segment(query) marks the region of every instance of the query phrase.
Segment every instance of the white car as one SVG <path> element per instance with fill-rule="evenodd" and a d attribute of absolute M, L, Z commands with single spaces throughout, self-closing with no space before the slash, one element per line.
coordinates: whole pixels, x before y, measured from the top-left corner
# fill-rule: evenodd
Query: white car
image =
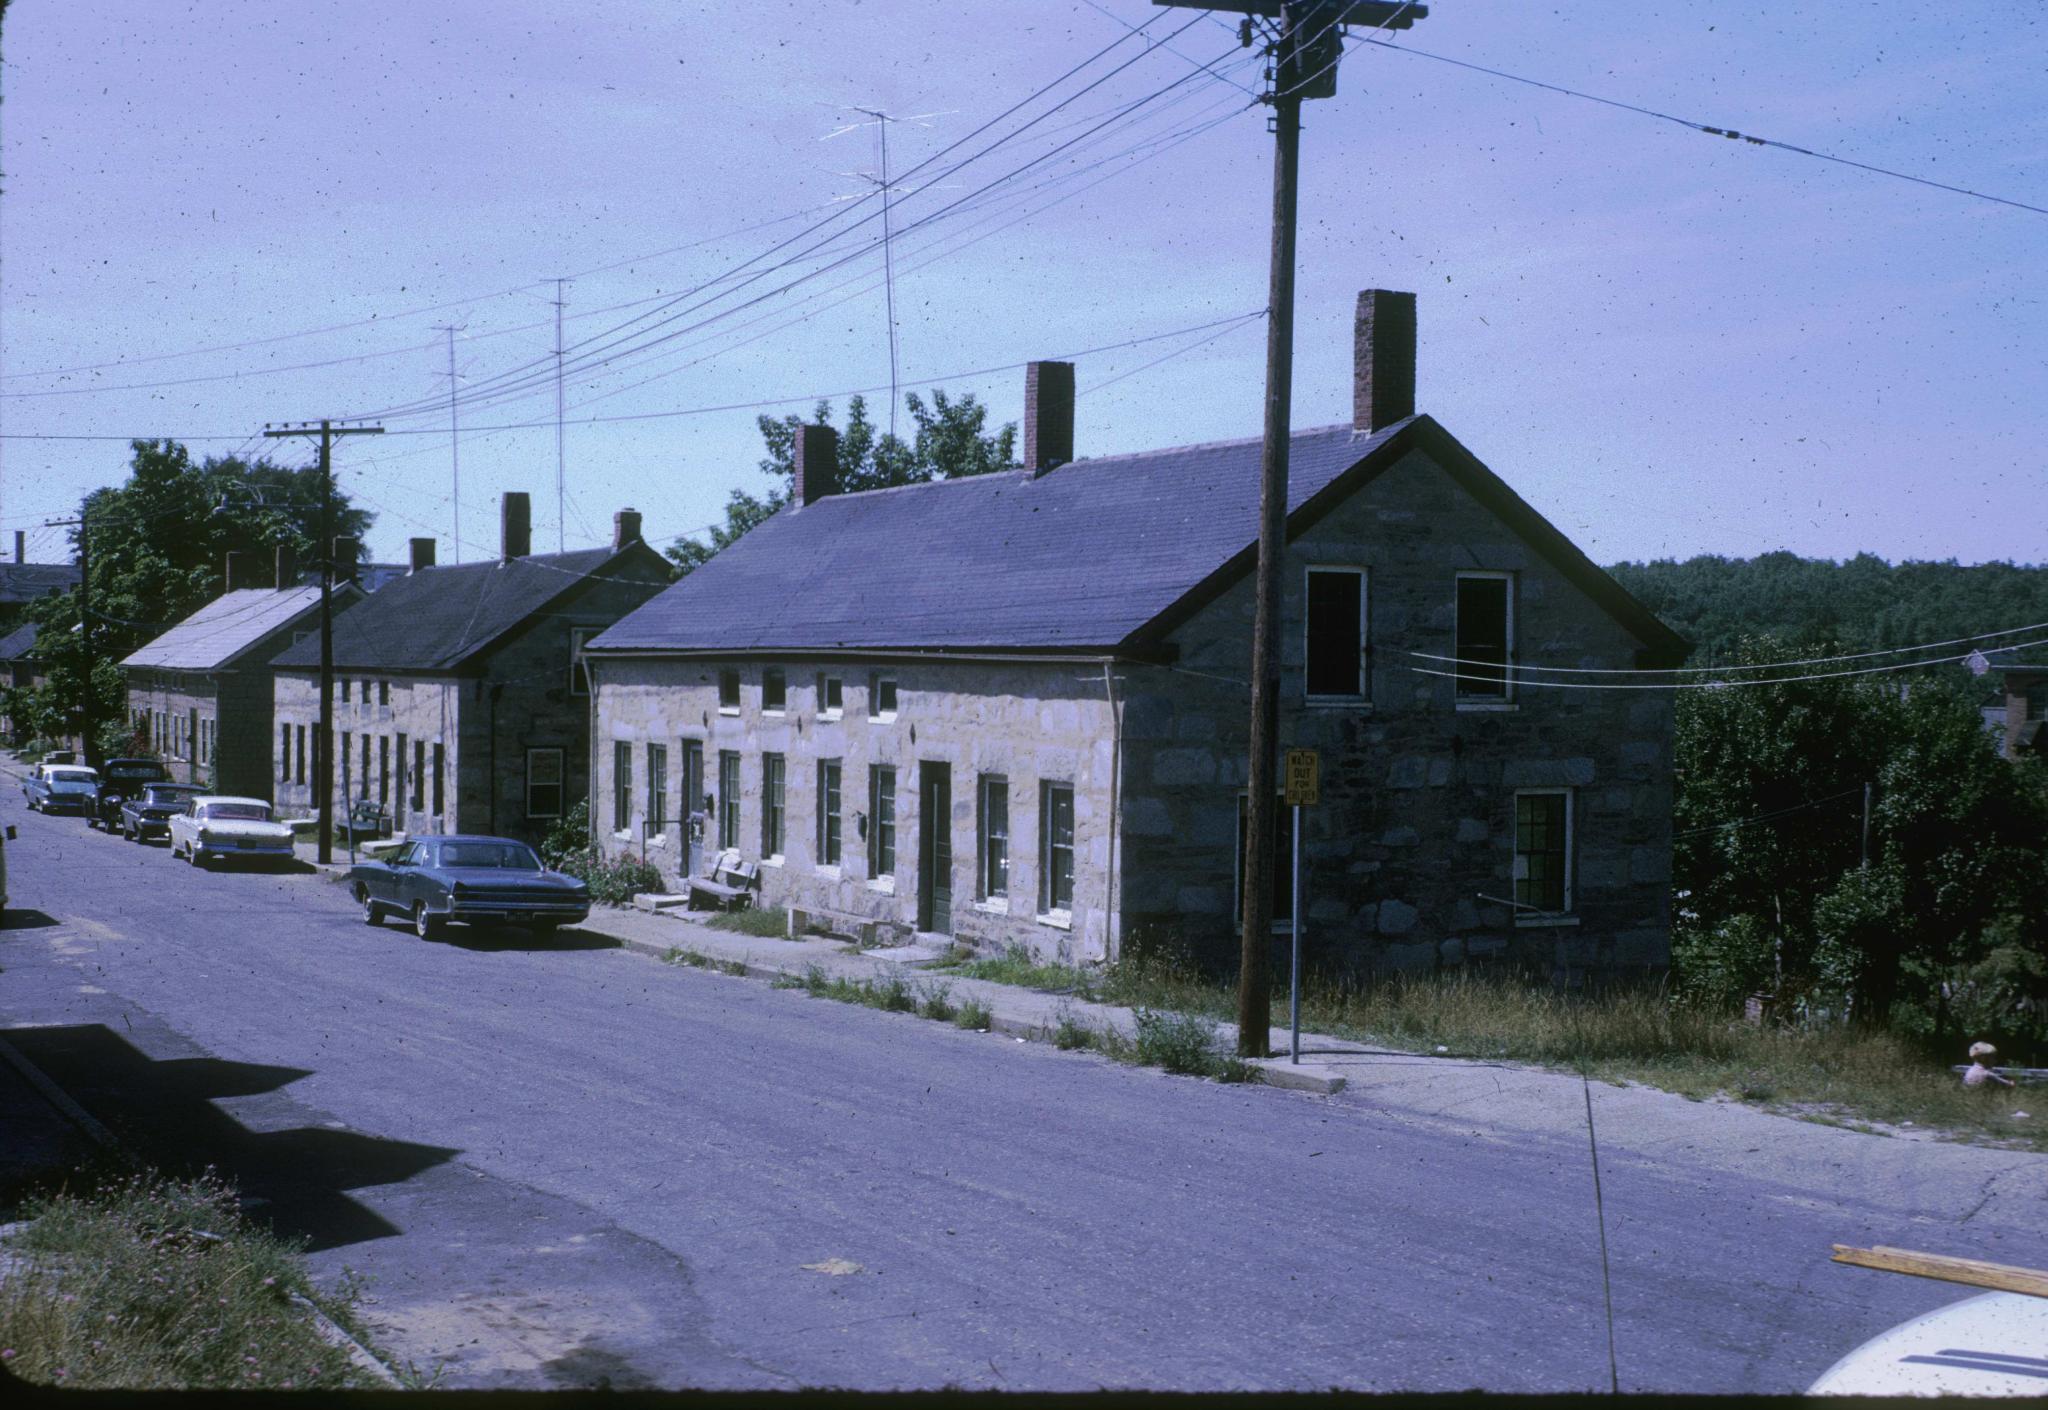
<path fill-rule="evenodd" d="M 270 804 L 257 799 L 231 796 L 203 795 L 192 799 L 183 812 L 173 815 L 168 823 L 171 855 L 184 855 L 196 866 L 204 866 L 211 860 L 237 858 L 291 859 L 294 855 L 292 828 L 273 819 Z"/>
<path fill-rule="evenodd" d="M 1841 1359 L 1808 1388 L 1808 1395 L 1901 1396 L 2007 1396 L 2037 1398 L 2048 1393 L 2048 1298 L 1996 1291 L 1968 1298 L 1891 1328 Z"/>

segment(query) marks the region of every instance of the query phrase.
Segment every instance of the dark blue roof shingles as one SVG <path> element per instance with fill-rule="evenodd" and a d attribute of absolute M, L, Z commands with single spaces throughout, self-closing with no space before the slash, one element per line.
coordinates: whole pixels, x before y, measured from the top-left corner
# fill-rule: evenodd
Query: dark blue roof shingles
<path fill-rule="evenodd" d="M 609 547 L 564 553 L 427 568 L 393 580 L 333 620 L 333 660 L 338 669 L 453 670 L 508 631 L 603 568 L 615 555 Z M 316 636 L 286 648 L 272 662 L 282 668 L 318 668 L 319 644 Z"/>
<path fill-rule="evenodd" d="M 784 510 L 595 639 L 592 649 L 705 650 L 1108 646 L 1123 642 L 1256 539 L 1261 443 L 1250 439 L 1075 462 L 1035 479 L 1013 472 L 825 498 L 800 510 Z M 1345 426 L 1300 433 L 1290 443 L 1290 510 L 1297 507 L 1400 430 L 1400 423 L 1370 436 Z"/>

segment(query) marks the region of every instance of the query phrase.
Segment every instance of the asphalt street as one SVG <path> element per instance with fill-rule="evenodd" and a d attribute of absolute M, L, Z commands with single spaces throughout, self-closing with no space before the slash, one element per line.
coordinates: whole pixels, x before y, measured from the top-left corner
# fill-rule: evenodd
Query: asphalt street
<path fill-rule="evenodd" d="M 0 1030 L 100 1119 L 158 1160 L 219 1165 L 279 1227 L 308 1237 L 318 1277 L 362 1276 L 382 1345 L 455 1386 L 917 1387 L 1585 1391 L 1608 1388 L 1609 1344 L 1592 1170 L 1585 1129 L 1476 1110 L 1423 1113 L 1385 1086 L 1330 1098 L 1189 1080 L 650 960 L 584 930 L 545 941 L 453 931 L 434 943 L 363 923 L 342 889 L 313 874 L 206 873 L 70 820 L 27 815 L 13 789 L 1 797 L 13 897 L 0 947 Z M 1624 1391 L 1797 1392 L 1859 1341 L 1970 1290 L 1831 1265 L 1832 1243 L 1893 1243 L 2009 1262 L 2038 1262 L 2038 1229 L 2005 1222 L 2006 1201 L 1923 1198 L 1857 1174 L 1855 1150 L 1828 1168 L 1743 1169 L 1665 1139 L 1632 1141 L 1624 1103 L 1599 1130 L 1617 1374 Z"/>

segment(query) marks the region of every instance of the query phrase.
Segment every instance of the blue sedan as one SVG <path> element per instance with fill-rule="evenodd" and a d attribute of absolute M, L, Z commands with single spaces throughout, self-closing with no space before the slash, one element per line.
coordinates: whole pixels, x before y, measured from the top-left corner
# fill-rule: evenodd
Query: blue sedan
<path fill-rule="evenodd" d="M 520 841 L 497 837 L 456 835 L 419 838 L 407 843 L 387 861 L 361 862 L 350 869 L 347 881 L 368 925 L 379 925 L 389 914 L 406 918 L 420 938 L 432 938 L 450 921 L 473 924 L 518 924 L 546 932 L 559 925 L 581 923 L 590 913 L 590 892 L 583 881 L 545 868 L 531 847 Z"/>

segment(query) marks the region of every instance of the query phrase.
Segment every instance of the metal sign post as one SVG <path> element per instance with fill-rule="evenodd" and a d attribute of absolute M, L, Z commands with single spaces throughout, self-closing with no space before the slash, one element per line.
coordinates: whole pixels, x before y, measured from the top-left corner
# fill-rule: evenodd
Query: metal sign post
<path fill-rule="evenodd" d="M 1302 808 L 1319 802 L 1319 756 L 1315 750 L 1291 749 L 1286 752 L 1284 775 L 1284 801 L 1292 808 L 1292 897 L 1290 911 L 1292 970 L 1290 1008 L 1291 1062 L 1298 1065 L 1300 1060 L 1300 1012 L 1302 913 L 1301 852 Z"/>

